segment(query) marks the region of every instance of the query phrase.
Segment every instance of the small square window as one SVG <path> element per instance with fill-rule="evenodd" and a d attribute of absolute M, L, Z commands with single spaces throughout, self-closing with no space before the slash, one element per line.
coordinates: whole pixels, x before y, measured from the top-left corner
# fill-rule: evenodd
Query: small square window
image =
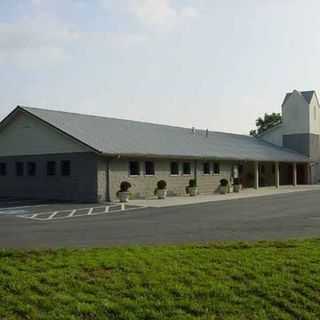
<path fill-rule="evenodd" d="M 47 164 L 47 176 L 55 176 L 56 174 L 56 162 L 54 161 L 48 161 Z"/>
<path fill-rule="evenodd" d="M 5 163 L 0 163 L 0 176 L 6 176 L 7 174 L 7 164 Z"/>
<path fill-rule="evenodd" d="M 191 173 L 191 164 L 189 162 L 185 162 L 184 164 L 183 162 L 183 174 L 186 175 L 190 175 Z"/>
<path fill-rule="evenodd" d="M 208 162 L 204 162 L 203 165 L 203 174 L 210 174 L 210 163 Z"/>
<path fill-rule="evenodd" d="M 220 164 L 216 162 L 214 163 L 213 164 L 213 174 L 220 174 Z"/>
<path fill-rule="evenodd" d="M 63 160 L 65 161 L 61 161 L 61 175 L 64 176 L 70 176 L 71 174 L 71 162 L 68 160 Z"/>
<path fill-rule="evenodd" d="M 36 174 L 36 163 L 34 162 L 28 162 L 27 165 L 27 171 L 29 176 L 35 176 Z"/>
<path fill-rule="evenodd" d="M 130 161 L 129 164 L 129 172 L 130 176 L 136 176 L 140 175 L 140 165 L 138 161 Z"/>
<path fill-rule="evenodd" d="M 16 162 L 16 175 L 19 176 L 24 176 L 24 163 L 22 162 Z"/>
<path fill-rule="evenodd" d="M 155 175 L 155 171 L 154 162 L 152 161 L 145 161 L 145 175 L 149 175 L 151 176 Z"/>
<path fill-rule="evenodd" d="M 171 162 L 170 167 L 170 174 L 173 175 L 179 175 L 179 166 L 178 162 Z"/>

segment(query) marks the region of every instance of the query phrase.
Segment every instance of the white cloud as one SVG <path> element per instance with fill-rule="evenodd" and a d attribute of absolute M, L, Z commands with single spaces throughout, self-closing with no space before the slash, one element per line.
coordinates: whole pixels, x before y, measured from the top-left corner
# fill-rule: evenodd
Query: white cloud
<path fill-rule="evenodd" d="M 131 0 L 130 2 L 129 11 L 133 14 L 144 24 L 153 27 L 160 27 L 166 29 L 170 29 L 175 26 L 181 23 L 186 19 L 195 17 L 199 14 L 196 9 L 192 7 L 185 7 L 179 8 L 174 6 L 172 0 Z"/>
<path fill-rule="evenodd" d="M 135 18 L 146 27 L 157 30 L 170 30 L 174 27 L 184 22 L 189 19 L 194 18 L 198 16 L 198 12 L 195 8 L 190 6 L 180 7 L 174 5 L 172 0 L 117 0 L 117 2 L 113 2 L 109 0 L 100 0 L 101 6 L 106 10 L 118 15 L 124 15 L 126 14 Z"/>

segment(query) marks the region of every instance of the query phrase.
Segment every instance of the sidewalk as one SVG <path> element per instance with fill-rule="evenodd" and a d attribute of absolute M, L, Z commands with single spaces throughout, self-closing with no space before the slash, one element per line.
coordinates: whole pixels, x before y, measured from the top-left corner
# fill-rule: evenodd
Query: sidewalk
<path fill-rule="evenodd" d="M 300 185 L 295 187 L 293 186 L 281 186 L 278 190 L 274 187 L 262 187 L 257 190 L 252 188 L 246 189 L 241 190 L 240 193 L 231 193 L 224 195 L 217 194 L 205 195 L 199 195 L 195 197 L 186 196 L 172 197 L 168 197 L 164 200 L 160 200 L 156 198 L 152 199 L 148 199 L 130 200 L 130 205 L 149 207 L 165 207 L 186 205 L 193 204 L 211 202 L 220 201 L 224 201 L 256 197 L 268 196 L 273 195 L 290 193 L 295 192 L 301 192 L 319 190 L 320 192 L 320 185 Z"/>

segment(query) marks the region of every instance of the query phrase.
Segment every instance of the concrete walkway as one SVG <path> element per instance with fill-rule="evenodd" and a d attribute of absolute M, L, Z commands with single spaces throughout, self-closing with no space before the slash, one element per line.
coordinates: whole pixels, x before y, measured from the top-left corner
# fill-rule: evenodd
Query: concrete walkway
<path fill-rule="evenodd" d="M 130 205 L 138 206 L 151 207 L 156 207 L 156 208 L 177 206 L 194 204 L 201 203 L 220 201 L 225 201 L 239 199 L 258 197 L 297 192 L 320 190 L 320 185 L 301 185 L 297 186 L 282 186 L 278 189 L 274 187 L 262 187 L 257 190 L 252 188 L 244 189 L 237 193 L 231 193 L 224 195 L 217 194 L 205 195 L 199 195 L 195 197 L 186 196 L 172 197 L 168 197 L 164 200 L 160 200 L 156 198 L 148 199 L 130 200 Z"/>

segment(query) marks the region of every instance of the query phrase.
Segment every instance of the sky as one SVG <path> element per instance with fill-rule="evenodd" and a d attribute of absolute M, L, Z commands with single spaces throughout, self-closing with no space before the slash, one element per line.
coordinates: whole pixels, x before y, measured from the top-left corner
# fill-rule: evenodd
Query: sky
<path fill-rule="evenodd" d="M 285 93 L 294 90 L 318 90 L 320 78 L 320 0 L 58 0 L 0 0 L 0 119 L 18 105 L 38 107 L 189 127 L 246 134 L 255 126 L 255 119 L 267 112 L 280 112 Z"/>

